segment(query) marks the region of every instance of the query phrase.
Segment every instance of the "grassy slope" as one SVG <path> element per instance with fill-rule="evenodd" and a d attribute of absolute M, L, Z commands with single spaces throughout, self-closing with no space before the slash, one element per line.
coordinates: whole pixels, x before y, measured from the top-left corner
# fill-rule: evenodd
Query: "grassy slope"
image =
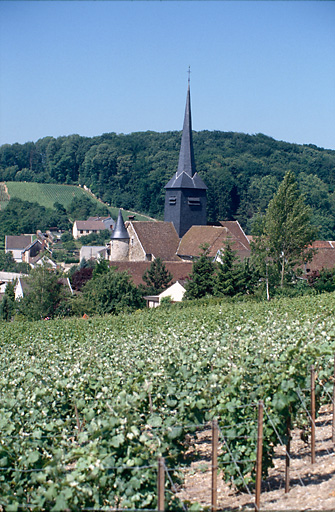
<path fill-rule="evenodd" d="M 27 200 L 31 202 L 36 202 L 45 207 L 52 208 L 54 203 L 59 202 L 67 209 L 74 197 L 89 196 L 94 201 L 100 204 L 102 203 L 93 196 L 90 193 L 79 187 L 71 185 L 64 185 L 26 182 L 6 182 L 6 183 L 10 197 L 16 197 L 23 200 Z M 124 218 L 126 219 L 128 215 L 136 214 L 136 220 L 150 220 L 150 218 L 146 216 L 124 210 Z M 112 217 L 116 219 L 118 212 L 118 208 L 113 207 L 109 207 Z M 1 210 L 5 207 L 7 203 L 2 204 L 0 199 Z"/>

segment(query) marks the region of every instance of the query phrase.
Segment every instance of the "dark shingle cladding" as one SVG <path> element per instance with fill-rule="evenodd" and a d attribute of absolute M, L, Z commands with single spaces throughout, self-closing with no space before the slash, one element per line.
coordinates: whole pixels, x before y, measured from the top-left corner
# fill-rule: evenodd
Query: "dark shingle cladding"
<path fill-rule="evenodd" d="M 129 235 L 125 226 L 122 215 L 121 209 L 119 209 L 118 217 L 116 223 L 114 230 L 112 234 L 111 239 L 116 240 L 125 240 L 129 239 Z"/>
<path fill-rule="evenodd" d="M 190 101 L 190 84 L 188 83 L 187 97 L 181 143 L 178 166 L 176 174 L 174 176 L 165 187 L 165 189 L 172 188 L 189 188 L 207 190 L 207 187 L 203 181 L 196 172 L 196 167 L 195 165 L 192 132 L 191 112 Z"/>
<path fill-rule="evenodd" d="M 180 239 L 192 225 L 207 225 L 206 206 L 206 193 L 207 187 L 196 171 L 193 146 L 190 98 L 190 84 L 188 81 L 188 87 L 182 137 L 177 171 L 173 177 L 165 187 L 166 191 L 165 200 L 164 220 L 173 223 L 177 232 Z"/>

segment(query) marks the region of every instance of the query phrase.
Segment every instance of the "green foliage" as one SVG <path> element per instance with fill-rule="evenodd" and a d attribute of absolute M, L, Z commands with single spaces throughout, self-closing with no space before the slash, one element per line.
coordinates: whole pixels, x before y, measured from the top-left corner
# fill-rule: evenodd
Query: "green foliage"
<path fill-rule="evenodd" d="M 96 263 L 94 267 L 92 276 L 94 280 L 95 279 L 108 273 L 109 271 L 109 264 L 108 260 L 106 260 L 102 259 L 97 262 Z"/>
<path fill-rule="evenodd" d="M 124 134 L 107 133 L 97 137 L 89 138 L 76 135 L 56 138 L 46 137 L 34 143 L 6 145 L 0 147 L 0 180 L 13 182 L 26 181 L 25 188 L 37 186 L 31 180 L 41 184 L 50 183 L 55 184 L 62 183 L 86 185 L 95 194 L 107 203 L 148 214 L 158 218 L 163 218 L 164 200 L 164 186 L 177 168 L 181 136 L 179 131 L 163 133 L 152 132 Z M 193 132 L 194 146 L 198 172 L 208 186 L 208 221 L 213 222 L 226 219 L 237 218 L 244 229 L 250 230 L 254 215 L 264 213 L 269 201 L 284 176 L 284 169 L 291 169 L 297 177 L 300 187 L 313 211 L 313 223 L 317 226 L 321 225 L 320 234 L 329 239 L 335 239 L 334 189 L 335 185 L 335 152 L 311 145 L 297 145 L 275 140 L 262 134 L 250 135 L 240 133 L 211 131 Z M 29 189 L 28 196 L 32 198 L 33 189 Z M 62 199 L 55 198 L 67 208 Z"/>
<path fill-rule="evenodd" d="M 109 216 L 109 211 L 107 207 L 102 205 L 95 201 L 91 198 L 87 196 L 83 196 L 79 197 L 75 197 L 68 206 L 67 210 L 73 220 L 86 220 L 92 216 Z"/>
<path fill-rule="evenodd" d="M 241 473 L 252 486 L 254 480 L 257 431 L 257 403 L 261 398 L 265 405 L 264 422 L 263 469 L 265 477 L 272 461 L 274 448 L 279 442 L 276 431 L 285 443 L 287 419 L 289 414 L 294 428 L 303 410 L 298 392 L 309 407 L 308 393 L 302 391 L 308 387 L 310 365 L 314 364 L 323 387 L 317 382 L 316 390 L 318 401 L 332 389 L 333 359 L 335 344 L 334 294 L 323 294 L 313 297 L 274 300 L 270 303 L 222 303 L 179 308 L 161 308 L 111 317 L 30 322 L 0 323 L 0 344 L 1 386 L 0 505 L 6 510 L 23 508 L 28 504 L 34 510 L 101 508 L 156 508 L 157 455 L 165 456 L 168 469 L 189 465 L 191 461 L 185 454 L 194 441 L 196 429 L 191 425 L 206 425 L 214 417 L 219 418 L 219 426 L 226 441 L 219 456 L 219 466 L 224 472 L 225 479 L 240 487 L 243 482 L 234 462 L 238 459 Z M 166 506 L 169 510 L 181 509 L 181 504 L 173 501 L 174 494 L 167 481 Z M 171 470 L 172 482 L 178 482 L 178 473 Z"/>
<path fill-rule="evenodd" d="M 106 245 L 106 243 L 110 241 L 111 236 L 111 232 L 107 229 L 104 229 L 106 230 L 103 230 L 99 233 L 92 233 L 88 235 L 82 236 L 77 240 L 76 239 L 76 244 L 80 246 L 87 245 L 97 246 L 101 246 Z"/>
<path fill-rule="evenodd" d="M 90 315 L 97 314 L 103 315 L 106 314 L 118 314 L 125 311 L 132 311 L 144 306 L 144 302 L 139 291 L 132 282 L 127 272 L 119 272 L 112 266 L 106 273 L 104 260 L 97 264 L 93 272 L 93 279 L 89 280 L 82 289 L 82 295 L 78 296 L 74 302 L 73 307 L 73 311 L 77 314 L 82 315 L 86 313 Z M 101 272 L 96 271 L 99 267 Z"/>
<path fill-rule="evenodd" d="M 159 257 L 153 260 L 149 268 L 144 272 L 143 277 L 146 287 L 143 287 L 143 293 L 147 295 L 158 295 L 168 287 L 171 282 L 173 276 L 166 268 L 164 263 Z"/>
<path fill-rule="evenodd" d="M 48 183 L 24 183 L 17 181 L 7 181 L 8 192 L 10 197 L 20 199 L 23 201 L 29 198 L 29 201 L 38 203 L 46 208 L 60 209 L 60 207 L 67 210 L 76 197 L 78 200 L 83 197 L 87 198 L 93 202 L 99 204 L 97 200 L 88 195 L 88 192 L 74 185 L 63 185 Z"/>
<path fill-rule="evenodd" d="M 209 256 L 209 250 L 208 245 L 203 245 L 201 249 L 200 257 L 193 262 L 192 271 L 187 282 L 186 280 L 185 287 L 186 291 L 184 295 L 184 300 L 192 299 L 196 299 L 213 294 L 215 265 Z"/>
<path fill-rule="evenodd" d="M 320 271 L 313 272 L 308 278 L 308 282 L 311 287 L 318 293 L 327 292 L 335 292 L 335 268 L 331 269 L 323 269 Z"/>
<path fill-rule="evenodd" d="M 5 253 L 5 251 L 4 250 L 0 250 L 0 271 L 10 272 L 25 273 L 29 273 L 31 268 L 29 264 L 22 262 L 17 263 L 14 259 L 11 252 Z"/>
<path fill-rule="evenodd" d="M 46 318 L 52 318 L 60 314 L 63 316 L 66 309 L 64 302 L 70 292 L 63 286 L 60 280 L 61 276 L 58 272 L 51 270 L 45 265 L 40 265 L 32 270 L 28 277 L 25 278 L 26 286 L 26 290 L 23 297 L 18 303 L 18 312 L 29 320 L 36 320 Z"/>
<path fill-rule="evenodd" d="M 256 238 L 252 244 L 252 249 L 255 259 L 260 261 L 259 265 L 263 267 L 263 276 L 264 274 L 264 265 L 268 272 L 269 265 L 273 265 L 275 270 L 280 277 L 280 284 L 282 288 L 284 284 L 284 278 L 290 274 L 293 270 L 294 266 L 310 261 L 313 256 L 313 250 L 309 248 L 310 244 L 315 240 L 317 233 L 315 227 L 311 223 L 311 209 L 305 204 L 303 196 L 300 193 L 296 182 L 292 172 L 287 172 L 276 194 L 270 202 L 265 215 L 258 225 L 258 234 L 255 229 Z"/>
<path fill-rule="evenodd" d="M 252 291 L 252 287 L 251 283 L 256 280 L 253 277 L 253 272 L 249 265 L 249 262 L 238 262 L 236 254 L 232 249 L 229 242 L 228 242 L 222 250 L 222 261 L 217 263 L 217 269 L 214 286 L 213 295 L 218 297 L 227 296 L 235 296 L 240 294 L 249 293 Z"/>
<path fill-rule="evenodd" d="M 60 229 L 68 229 L 70 226 L 67 216 L 62 212 L 40 206 L 38 203 L 32 203 L 28 201 L 24 201 L 19 199 L 13 198 L 9 202 L 5 210 L 0 211 L 0 236 L 11 235 L 16 235 L 24 233 L 36 233 L 37 229 L 44 231 L 53 227 L 57 227 Z"/>
<path fill-rule="evenodd" d="M 14 283 L 8 283 L 6 287 L 5 293 L 0 304 L 0 319 L 6 321 L 10 321 L 12 318 L 14 314 L 15 310 L 15 298 Z"/>
<path fill-rule="evenodd" d="M 160 307 L 165 308 L 169 308 L 171 306 L 172 302 L 171 297 L 169 296 L 165 296 L 167 297 L 162 297 L 160 301 Z"/>

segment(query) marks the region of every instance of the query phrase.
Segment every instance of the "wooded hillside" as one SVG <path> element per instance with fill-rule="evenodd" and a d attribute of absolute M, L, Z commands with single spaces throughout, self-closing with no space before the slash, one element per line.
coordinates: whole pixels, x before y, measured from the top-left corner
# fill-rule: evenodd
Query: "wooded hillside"
<path fill-rule="evenodd" d="M 164 186 L 176 170 L 182 133 L 176 131 L 167 133 L 140 132 L 127 135 L 111 133 L 91 138 L 74 135 L 56 138 L 46 137 L 35 142 L 0 146 L 0 181 L 29 181 L 86 185 L 104 201 L 118 207 L 135 210 L 162 219 L 164 206 Z M 230 132 L 194 132 L 194 147 L 197 170 L 208 186 L 208 222 L 229 219 L 238 219 L 246 231 L 250 232 L 253 217 L 258 213 L 262 214 L 288 169 L 295 173 L 300 189 L 306 195 L 306 202 L 313 208 L 313 222 L 320 227 L 319 238 L 335 239 L 335 151 L 319 148 L 313 145 L 300 145 L 277 141 L 262 134 L 252 135 Z"/>

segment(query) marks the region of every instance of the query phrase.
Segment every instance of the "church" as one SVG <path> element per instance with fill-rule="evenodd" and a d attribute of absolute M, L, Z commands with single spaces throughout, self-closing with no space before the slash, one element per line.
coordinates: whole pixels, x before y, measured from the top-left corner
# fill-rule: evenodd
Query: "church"
<path fill-rule="evenodd" d="M 112 234 L 109 249 L 109 258 L 113 265 L 122 270 L 127 269 L 134 278 L 135 284 L 138 280 L 135 276 L 146 269 L 154 259 L 159 257 L 172 274 L 175 280 L 187 277 L 191 271 L 193 259 L 198 257 L 203 244 L 208 244 L 210 257 L 218 260 L 226 241 L 230 242 L 231 246 L 241 260 L 250 256 L 250 247 L 248 239 L 237 221 L 223 221 L 214 226 L 207 225 L 206 202 L 207 186 L 196 171 L 193 145 L 190 90 L 190 78 L 188 80 L 186 103 L 177 171 L 165 186 L 165 198 L 164 221 L 124 221 L 121 208 Z"/>

